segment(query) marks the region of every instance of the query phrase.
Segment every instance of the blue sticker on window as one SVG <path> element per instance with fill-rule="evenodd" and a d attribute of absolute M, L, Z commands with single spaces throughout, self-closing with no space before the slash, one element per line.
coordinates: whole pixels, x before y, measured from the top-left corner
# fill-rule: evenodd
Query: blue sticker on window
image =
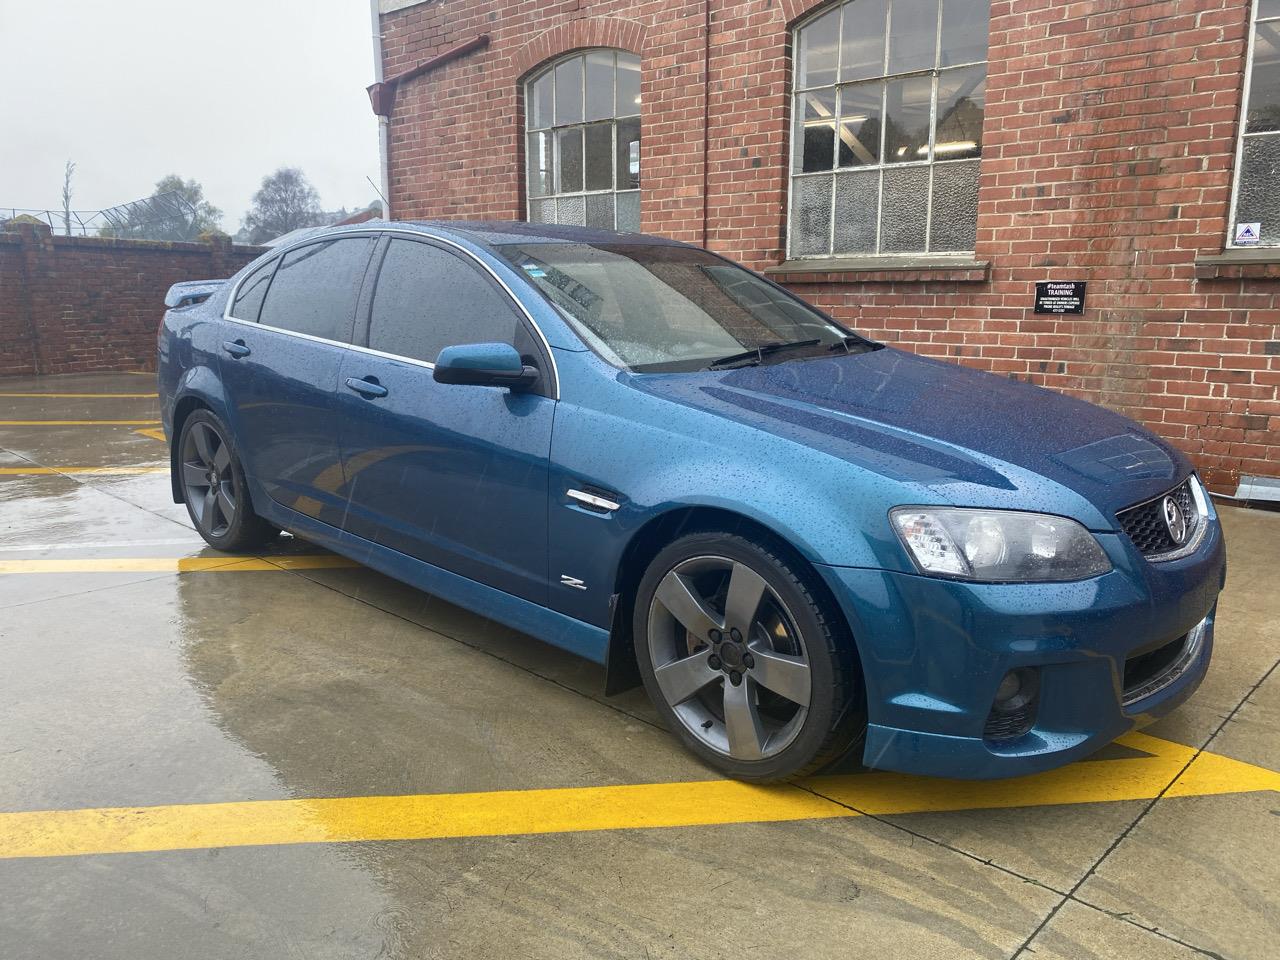
<path fill-rule="evenodd" d="M 542 278 L 546 276 L 545 270 L 540 266 L 533 264 L 524 264 L 523 268 L 527 273 L 530 276 L 534 278 Z"/>

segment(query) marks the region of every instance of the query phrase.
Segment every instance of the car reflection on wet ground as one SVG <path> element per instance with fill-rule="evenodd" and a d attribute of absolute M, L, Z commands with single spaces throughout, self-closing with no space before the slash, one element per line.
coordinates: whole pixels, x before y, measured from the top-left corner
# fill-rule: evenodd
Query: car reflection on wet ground
<path fill-rule="evenodd" d="M 172 500 L 150 378 L 106 374 L 0 380 L 0 955 L 18 957 L 766 957 L 862 955 L 880 957 L 1258 957 L 1276 954 L 1280 911 L 1280 515 L 1221 507 L 1231 554 L 1213 664 L 1201 691 L 1172 715 L 1075 766 L 1024 780 L 969 785 L 845 769 L 794 787 L 756 788 L 720 780 L 682 751 L 637 691 L 604 699 L 601 669 L 286 536 L 264 557 L 231 557 L 207 549 Z"/>

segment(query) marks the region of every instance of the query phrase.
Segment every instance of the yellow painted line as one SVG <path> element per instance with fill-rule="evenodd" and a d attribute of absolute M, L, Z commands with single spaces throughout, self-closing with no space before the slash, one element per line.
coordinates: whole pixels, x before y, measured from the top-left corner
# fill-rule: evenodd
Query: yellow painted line
<path fill-rule="evenodd" d="M 47 475 L 99 475 L 106 476 L 168 473 L 170 468 L 166 466 L 106 467 L 97 467 L 75 466 L 53 467 L 29 466 L 31 467 L 0 467 L 0 476 Z"/>
<path fill-rule="evenodd" d="M 118 425 L 141 426 L 153 426 L 159 424 L 159 420 L 0 420 L 0 426 L 68 426 L 91 425 Z"/>
<path fill-rule="evenodd" d="M 1148 758 L 1113 760 L 1086 760 L 1052 772 L 1009 781 L 962 782 L 880 773 L 814 779 L 806 785 L 818 793 L 791 784 L 765 787 L 729 781 L 713 781 L 471 793 L 256 801 L 0 813 L 0 859 L 293 844 L 486 837 L 792 821 L 828 818 L 1102 802 L 1154 798 L 1167 788 L 1194 750 L 1144 735 L 1130 735 L 1119 742 L 1156 752 Z M 1236 792 L 1277 788 L 1280 774 L 1204 753 L 1206 776 L 1177 782 L 1178 796 L 1195 795 L 1199 781 L 1211 792 Z"/>
<path fill-rule="evenodd" d="M 157 440 L 163 441 L 167 440 L 162 428 L 144 428 L 133 431 L 133 433 Z"/>
<path fill-rule="evenodd" d="M 77 558 L 0 560 L 0 575 L 31 574 L 104 573 L 180 573 L 268 571 L 345 568 L 354 568 L 360 565 L 339 555 L 311 555 L 285 556 L 271 558 L 255 557 L 244 558 L 228 557 L 144 558 Z"/>
<path fill-rule="evenodd" d="M 0 392 L 0 398 L 59 398 L 94 399 L 155 399 L 159 395 L 155 393 L 60 393 L 38 392 Z"/>

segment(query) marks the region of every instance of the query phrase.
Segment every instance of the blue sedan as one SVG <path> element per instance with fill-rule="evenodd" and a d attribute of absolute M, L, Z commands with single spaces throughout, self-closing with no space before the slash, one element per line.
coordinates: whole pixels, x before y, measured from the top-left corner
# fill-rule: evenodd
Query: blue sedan
<path fill-rule="evenodd" d="M 174 492 L 207 542 L 221 551 L 258 550 L 282 529 L 603 665 L 608 694 L 642 683 L 671 731 L 704 762 L 735 778 L 767 782 L 811 774 L 856 751 L 866 766 L 974 779 L 1025 774 L 1079 758 L 1185 701 L 1206 674 L 1225 565 L 1223 537 L 1208 493 L 1184 455 L 1123 416 L 1043 389 L 900 351 L 865 339 L 757 274 L 699 248 L 648 236 L 515 223 L 393 223 L 324 230 L 264 255 L 230 280 L 176 284 L 159 338 L 159 382 Z"/>

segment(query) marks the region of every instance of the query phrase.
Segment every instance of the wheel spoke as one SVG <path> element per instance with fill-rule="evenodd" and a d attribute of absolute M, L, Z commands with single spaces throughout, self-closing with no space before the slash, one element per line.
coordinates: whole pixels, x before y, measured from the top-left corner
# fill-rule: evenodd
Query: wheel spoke
<path fill-rule="evenodd" d="M 225 442 L 220 442 L 219 447 L 214 456 L 213 461 L 213 465 L 220 477 L 225 474 L 230 463 L 231 458 L 229 448 Z"/>
<path fill-rule="evenodd" d="M 214 512 L 216 508 L 216 495 L 211 487 L 206 493 L 203 498 L 200 513 L 199 521 L 206 531 L 212 531 L 216 526 L 216 518 Z"/>
<path fill-rule="evenodd" d="M 655 676 L 666 700 L 673 707 L 688 700 L 723 674 L 710 668 L 707 662 L 711 652 L 709 647 L 691 655 L 675 660 L 656 669 Z"/>
<path fill-rule="evenodd" d="M 211 430 L 202 423 L 197 423 L 192 430 L 192 438 L 195 445 L 196 451 L 205 467 L 213 466 L 214 454 L 210 441 Z"/>
<path fill-rule="evenodd" d="M 218 487 L 217 500 L 218 506 L 224 522 L 229 525 L 232 523 L 235 515 L 236 507 L 235 503 L 230 494 L 226 485 L 222 485 Z"/>
<path fill-rule="evenodd" d="M 209 482 L 205 470 L 198 465 L 193 463 L 182 463 L 182 476 L 184 485 L 201 488 L 209 486 Z"/>
<path fill-rule="evenodd" d="M 690 633 L 699 638 L 707 638 L 711 629 L 723 629 L 723 624 L 710 608 L 695 594 L 686 580 L 673 571 L 667 574 L 658 586 L 656 598 Z"/>
<path fill-rule="evenodd" d="M 731 757 L 740 760 L 757 760 L 762 757 L 767 737 L 755 701 L 753 680 L 746 676 L 737 686 L 725 681 L 723 705 L 726 731 Z"/>
<path fill-rule="evenodd" d="M 766 583 L 756 572 L 744 564 L 734 562 L 727 590 L 725 623 L 729 627 L 737 627 L 744 636 L 748 636 L 766 588 Z"/>
<path fill-rule="evenodd" d="M 754 661 L 750 676 L 762 686 L 803 707 L 808 707 L 811 694 L 811 676 L 809 667 L 804 659 L 785 655 L 771 650 L 763 643 L 753 643 L 750 648 Z"/>

